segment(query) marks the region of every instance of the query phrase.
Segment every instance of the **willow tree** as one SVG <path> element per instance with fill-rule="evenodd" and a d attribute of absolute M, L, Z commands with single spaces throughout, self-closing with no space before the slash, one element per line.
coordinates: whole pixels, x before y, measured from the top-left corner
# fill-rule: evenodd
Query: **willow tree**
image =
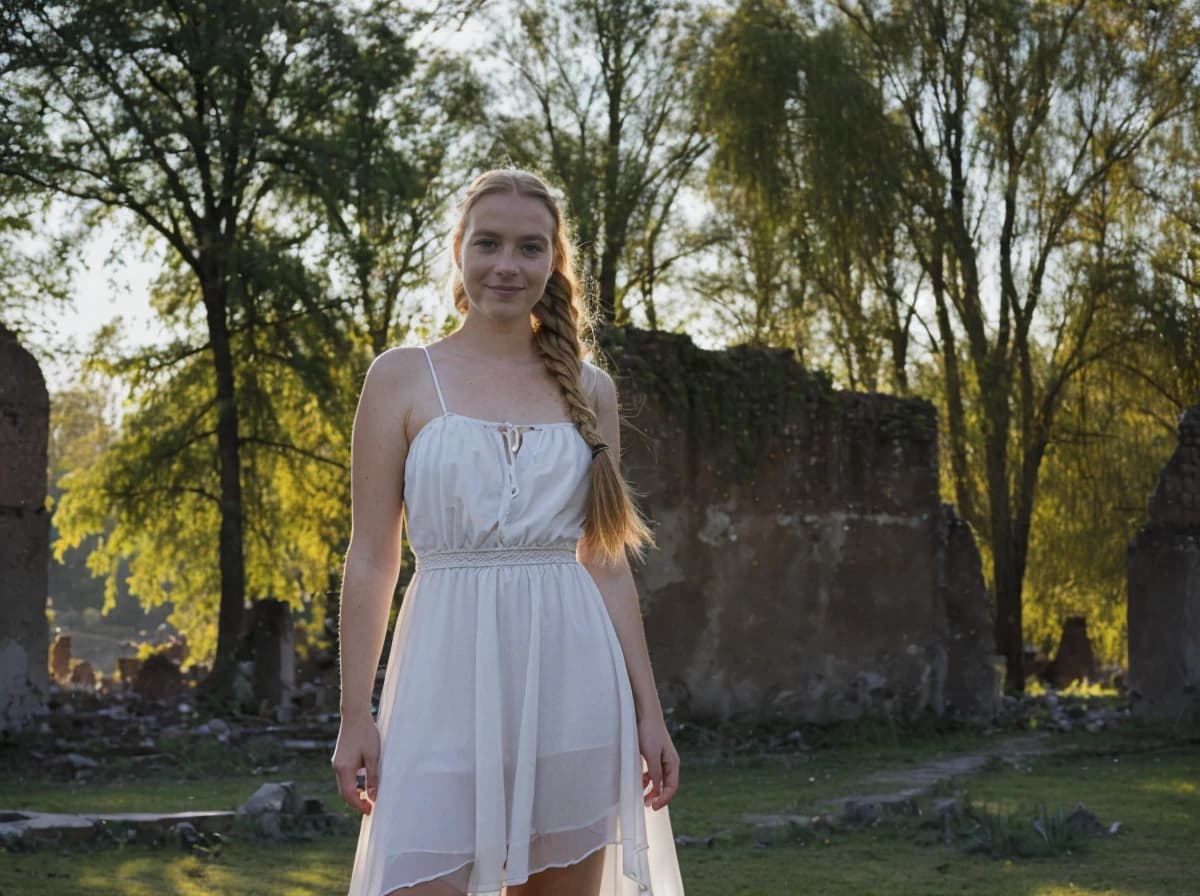
<path fill-rule="evenodd" d="M 1056 431 L 1048 450 L 1032 527 L 1028 581 L 1036 599 L 1025 614 L 1026 639 L 1048 650 L 1066 616 L 1087 614 L 1090 635 L 1104 661 L 1123 662 L 1126 651 L 1127 543 L 1146 522 L 1147 500 L 1163 467 L 1177 446 L 1179 415 L 1200 397 L 1200 162 L 1200 104 L 1150 137 L 1147 150 L 1120 167 L 1081 210 L 1071 232 L 1094 247 L 1091 287 L 1117 297 L 1097 324 L 1111 341 L 1119 333 L 1130 349 L 1104 356 L 1081 371 L 1064 390 Z"/>
<path fill-rule="evenodd" d="M 1160 398 L 1157 413 L 1147 413 L 1148 424 L 1174 439 L 1180 412 L 1200 400 L 1200 102 L 1193 104 L 1187 116 L 1177 120 L 1153 138 L 1155 151 L 1139 159 L 1128 185 L 1145 200 L 1130 212 L 1134 220 L 1142 223 L 1139 246 L 1159 287 L 1152 291 L 1140 311 L 1152 335 L 1146 346 L 1149 351 L 1113 361 L 1125 376 L 1140 382 L 1146 390 Z M 1200 35 L 1195 35 L 1192 52 L 1200 52 Z"/>
<path fill-rule="evenodd" d="M 884 113 L 884 95 L 871 57 L 853 31 L 839 24 L 818 28 L 784 0 L 746 0 L 723 21 L 696 93 L 702 124 L 715 140 L 714 162 L 709 171 L 709 197 L 728 223 L 726 250 L 748 288 L 745 296 L 754 308 L 754 336 L 791 347 L 803 363 L 817 364 L 825 348 L 833 351 L 837 376 L 851 388 L 874 390 L 884 385 L 901 394 L 908 392 L 907 371 L 919 270 L 904 243 L 897 185 L 901 175 L 902 136 Z M 702 290 L 710 301 L 720 301 L 725 279 L 716 279 L 717 290 Z"/>

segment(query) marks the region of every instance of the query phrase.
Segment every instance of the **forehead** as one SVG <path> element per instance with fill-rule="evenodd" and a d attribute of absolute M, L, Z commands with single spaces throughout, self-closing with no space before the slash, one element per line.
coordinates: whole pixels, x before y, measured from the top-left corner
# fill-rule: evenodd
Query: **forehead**
<path fill-rule="evenodd" d="M 493 193 L 483 197 L 476 202 L 469 213 L 466 223 L 467 231 L 485 230 L 493 233 L 519 236 L 542 235 L 551 240 L 555 228 L 553 215 L 541 199 L 512 193 Z"/>

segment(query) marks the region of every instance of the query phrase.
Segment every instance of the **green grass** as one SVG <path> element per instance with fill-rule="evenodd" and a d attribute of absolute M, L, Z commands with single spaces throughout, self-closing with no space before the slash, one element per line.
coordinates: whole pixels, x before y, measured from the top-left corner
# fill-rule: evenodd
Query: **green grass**
<path fill-rule="evenodd" d="M 289 843 L 285 845 L 236 841 L 228 845 L 217 860 L 207 860 L 187 855 L 175 849 L 156 850 L 142 847 L 37 851 L 23 854 L 0 855 L 0 893 L 4 896 L 41 896 L 45 894 L 83 894 L 87 896 L 213 896 L 304 896 L 345 893 L 355 844 L 352 836 L 333 835 L 303 844 Z"/>
<path fill-rule="evenodd" d="M 1200 759 L 1185 736 L 1134 729 L 1055 741 L 1073 754 L 1030 760 L 1020 767 L 994 766 L 958 785 L 970 803 L 1016 830 L 1042 806 L 1047 813 L 1068 811 L 1082 801 L 1106 823 L 1123 822 L 1117 837 L 1091 841 L 1081 851 L 1068 842 L 1050 858 L 997 859 L 967 851 L 965 837 L 951 847 L 941 843 L 941 833 L 909 823 L 852 832 L 794 832 L 772 836 L 769 845 L 756 844 L 753 830 L 739 821 L 744 812 L 808 811 L 828 797 L 859 792 L 860 779 L 873 771 L 924 761 L 985 744 L 987 739 L 965 732 L 838 734 L 805 736 L 815 749 L 795 754 L 685 749 L 680 791 L 670 808 L 675 833 L 701 837 L 720 834 L 713 847 L 680 847 L 678 852 L 688 896 L 786 896 L 791 893 L 830 896 L 933 896 L 968 893 L 1002 896 L 1171 896 L 1199 891 L 1195 843 L 1200 842 Z M 345 892 L 355 844 L 356 822 L 346 809 L 347 824 L 341 832 L 283 844 L 233 837 L 216 860 L 199 859 L 172 848 L 124 847 L 49 848 L 30 853 L 0 853 L 0 896 L 56 894 L 198 894 L 296 896 Z M 58 780 L 8 751 L 0 751 L 0 764 L 17 770 L 0 781 L 0 809 L 31 808 L 56 811 L 118 811 L 234 808 L 265 780 L 295 779 L 305 795 L 322 797 L 330 810 L 341 811 L 324 755 L 291 757 L 271 747 L 232 751 L 212 745 L 164 745 L 181 758 L 178 766 L 144 768 L 135 760 L 121 760 L 101 778 L 82 785 Z M 274 767 L 268 774 L 251 773 L 261 766 Z"/>
<path fill-rule="evenodd" d="M 1196 844 L 1200 838 L 1200 759 L 1191 747 L 1154 753 L 1142 752 L 1116 756 L 1032 760 L 1020 769 L 998 768 L 966 781 L 966 797 L 980 807 L 1033 823 L 1039 802 L 1050 811 L 1069 811 L 1078 801 L 1087 804 L 1106 824 L 1121 820 L 1123 829 L 1113 838 L 1091 841 L 1085 849 L 1042 859 L 995 859 L 941 843 L 939 834 L 908 824 L 844 833 L 801 832 L 775 838 L 771 846 L 757 847 L 749 830 L 734 828 L 733 837 L 711 848 L 679 849 L 688 896 L 818 893 L 827 896 L 911 896 L 974 893 L 1002 896 L 1174 896 L 1198 892 Z M 718 804 L 691 805 L 702 794 L 681 792 L 671 810 L 677 833 L 705 836 L 730 818 L 711 814 Z M 787 808 L 788 801 L 781 792 L 773 807 L 759 805 L 762 811 Z M 726 786 L 737 787 L 733 775 Z"/>
<path fill-rule="evenodd" d="M 320 754 L 293 754 L 282 750 L 277 744 L 262 742 L 235 747 L 219 744 L 214 739 L 182 740 L 160 739 L 158 747 L 178 760 L 170 764 L 148 764 L 140 757 L 112 757 L 86 781 L 59 780 L 60 775 L 42 768 L 18 745 L 0 751 L 0 765 L 9 770 L 0 782 L 0 809 L 54 812 L 169 812 L 197 810 L 232 810 L 245 801 L 260 785 L 268 781 L 295 780 L 303 794 L 321 797 L 332 812 L 340 807 L 327 757 Z"/>

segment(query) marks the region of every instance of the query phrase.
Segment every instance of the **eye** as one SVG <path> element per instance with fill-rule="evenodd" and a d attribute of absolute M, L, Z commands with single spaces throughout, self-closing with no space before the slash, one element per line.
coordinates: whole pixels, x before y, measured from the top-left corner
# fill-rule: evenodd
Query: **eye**
<path fill-rule="evenodd" d="M 532 255 L 540 254 L 543 250 L 542 244 L 538 243 L 528 243 L 523 246 L 523 249 L 527 254 Z"/>
<path fill-rule="evenodd" d="M 474 241 L 474 245 L 481 248 L 489 248 L 494 247 L 496 243 L 493 239 L 484 237 L 486 238 L 480 238 Z"/>

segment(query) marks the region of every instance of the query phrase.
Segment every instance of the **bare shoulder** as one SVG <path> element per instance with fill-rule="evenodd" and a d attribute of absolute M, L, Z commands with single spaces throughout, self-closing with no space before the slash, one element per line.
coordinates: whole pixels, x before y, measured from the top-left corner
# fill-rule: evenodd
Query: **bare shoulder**
<path fill-rule="evenodd" d="M 426 363 L 423 349 L 418 346 L 388 348 L 374 359 L 368 371 L 368 376 L 390 381 L 412 379 L 420 364 L 422 369 Z"/>
<path fill-rule="evenodd" d="M 382 412 L 387 419 L 402 423 L 411 411 L 412 401 L 416 385 L 423 374 L 426 363 L 423 350 L 419 347 L 397 347 L 386 350 L 375 358 L 368 369 L 362 392 L 361 406 L 371 411 Z"/>
<path fill-rule="evenodd" d="M 607 407 L 616 407 L 616 387 L 610 373 L 586 360 L 583 361 L 582 384 L 589 400 L 593 406 L 599 411 Z"/>

